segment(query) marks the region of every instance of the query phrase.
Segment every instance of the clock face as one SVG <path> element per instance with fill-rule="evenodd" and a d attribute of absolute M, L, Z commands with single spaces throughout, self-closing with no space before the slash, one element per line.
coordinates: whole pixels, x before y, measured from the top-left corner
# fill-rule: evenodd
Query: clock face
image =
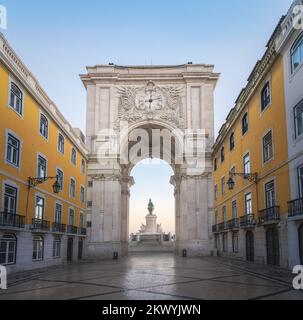
<path fill-rule="evenodd" d="M 158 110 L 162 109 L 163 103 L 163 96 L 160 90 L 157 88 L 153 86 L 148 86 L 143 92 L 139 93 L 136 97 L 136 105 L 139 110 L 146 110 L 150 112 L 154 112 Z"/>

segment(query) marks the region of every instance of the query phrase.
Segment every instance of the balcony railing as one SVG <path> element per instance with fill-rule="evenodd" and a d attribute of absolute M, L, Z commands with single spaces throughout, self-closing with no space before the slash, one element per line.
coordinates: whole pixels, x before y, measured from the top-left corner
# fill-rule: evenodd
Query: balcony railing
<path fill-rule="evenodd" d="M 254 227 L 256 224 L 255 218 L 254 214 L 247 214 L 241 217 L 240 218 L 240 227 L 245 228 L 250 227 Z"/>
<path fill-rule="evenodd" d="M 45 220 L 39 219 L 34 219 L 36 218 L 32 219 L 32 224 L 31 229 L 38 230 L 49 231 L 50 229 L 50 222 Z"/>
<path fill-rule="evenodd" d="M 67 228 L 67 233 L 77 235 L 78 233 L 78 228 L 76 226 L 68 225 Z"/>
<path fill-rule="evenodd" d="M 52 232 L 54 232 L 65 233 L 66 231 L 66 225 L 64 224 L 59 223 L 55 222 L 52 225 Z"/>
<path fill-rule="evenodd" d="M 303 215 L 303 198 L 301 198 L 288 202 L 288 207 L 289 217 L 293 217 L 301 215 Z"/>
<path fill-rule="evenodd" d="M 259 223 L 262 224 L 270 222 L 276 222 L 280 221 L 279 206 L 272 206 L 274 207 L 267 208 L 259 212 Z"/>
<path fill-rule="evenodd" d="M 232 229 L 238 229 L 239 227 L 239 219 L 237 218 L 236 218 L 229 220 L 227 223 L 228 229 L 234 230 Z"/>
<path fill-rule="evenodd" d="M 20 215 L 14 214 L 15 213 L 0 212 L 0 226 L 3 227 L 22 228 L 26 227 L 25 226 L 25 217 Z"/>
<path fill-rule="evenodd" d="M 214 233 L 218 233 L 219 231 L 219 225 L 217 224 L 215 225 L 213 225 L 212 228 L 212 232 Z"/>
<path fill-rule="evenodd" d="M 220 232 L 227 230 L 228 230 L 228 226 L 227 222 L 225 222 L 218 224 L 219 233 Z"/>
<path fill-rule="evenodd" d="M 85 236 L 87 235 L 87 229 L 82 227 L 80 228 L 79 229 L 79 234 Z"/>

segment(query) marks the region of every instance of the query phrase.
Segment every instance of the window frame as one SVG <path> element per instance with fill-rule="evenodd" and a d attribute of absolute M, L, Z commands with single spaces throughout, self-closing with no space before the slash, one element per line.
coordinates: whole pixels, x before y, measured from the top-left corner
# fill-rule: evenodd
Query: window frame
<path fill-rule="evenodd" d="M 35 262 L 43 261 L 44 259 L 44 238 L 40 235 L 35 235 L 33 238 L 33 246 L 32 261 Z M 38 242 L 42 243 L 42 246 L 39 247 L 37 246 Z M 34 258 L 34 255 L 36 251 L 36 258 Z M 41 256 L 38 254 L 41 253 Z M 39 251 L 37 250 L 40 249 Z"/>
<path fill-rule="evenodd" d="M 75 178 L 71 177 L 70 178 L 69 190 L 69 194 L 70 198 L 74 198 L 73 199 L 76 197 L 76 182 Z M 72 191 L 72 190 L 72 182 L 74 182 L 74 188 L 73 192 L 74 190 L 73 195 L 71 191 Z"/>
<path fill-rule="evenodd" d="M 303 164 L 299 166 L 298 167 L 297 171 L 298 181 L 298 190 L 299 198 L 303 198 Z M 300 172 L 300 171 L 302 170 L 302 176 Z"/>
<path fill-rule="evenodd" d="M 225 160 L 225 148 L 223 145 L 220 152 L 220 156 L 221 162 L 222 164 Z"/>
<path fill-rule="evenodd" d="M 238 212 L 237 201 L 235 198 L 234 201 L 233 199 L 231 203 L 232 215 L 232 219 L 237 219 L 238 217 Z M 235 208 L 235 212 L 234 211 Z M 235 215 L 233 214 L 235 213 Z"/>
<path fill-rule="evenodd" d="M 60 202 L 55 202 L 54 213 L 54 222 L 58 224 L 61 224 L 62 223 L 63 207 L 62 203 Z M 60 209 L 60 215 L 58 215 L 59 210 L 58 212 L 57 208 L 60 207 L 61 211 Z M 60 216 L 60 220 L 57 219 L 58 216 Z"/>
<path fill-rule="evenodd" d="M 65 136 L 60 132 L 58 132 L 57 144 L 57 148 L 60 154 L 64 155 L 65 153 Z M 60 149 L 60 139 L 62 136 L 63 146 L 63 150 Z"/>
<path fill-rule="evenodd" d="M 226 178 L 224 175 L 221 179 L 221 192 L 223 196 L 226 192 Z"/>
<path fill-rule="evenodd" d="M 295 138 L 297 139 L 303 136 L 303 100 L 301 100 L 294 108 L 294 117 L 295 133 Z M 297 119 L 299 119 L 299 116 L 302 120 L 302 131 L 299 135 L 298 130 L 298 124 Z M 297 114 L 296 113 L 296 109 L 298 108 L 302 108 L 302 111 Z"/>
<path fill-rule="evenodd" d="M 272 97 L 271 87 L 270 80 L 267 80 L 263 86 L 260 93 L 261 105 L 261 113 L 262 113 L 271 105 Z M 264 98 L 264 95 L 267 90 L 268 92 L 268 96 L 266 97 Z M 265 99 L 266 98 L 266 101 Z"/>
<path fill-rule="evenodd" d="M 84 159 L 82 157 L 81 162 L 81 171 L 82 175 L 85 175 L 86 171 L 86 163 Z"/>
<path fill-rule="evenodd" d="M 70 207 L 68 213 L 68 225 L 71 226 L 75 226 L 75 209 L 72 207 Z M 71 211 L 73 214 L 73 218 L 72 221 L 73 219 L 72 223 L 73 222 L 71 225 Z"/>
<path fill-rule="evenodd" d="M 82 185 L 80 185 L 80 201 L 81 203 L 85 203 L 85 187 Z M 83 190 L 83 194 L 82 192 Z M 83 195 L 83 199 L 82 197 Z"/>
<path fill-rule="evenodd" d="M 235 132 L 233 131 L 230 135 L 229 139 L 230 149 L 231 153 L 235 148 Z"/>
<path fill-rule="evenodd" d="M 43 113 L 40 110 L 39 121 L 39 133 L 44 139 L 48 141 L 49 139 L 49 120 L 47 116 Z M 46 137 L 43 132 L 41 132 L 42 119 L 43 117 L 46 121 Z"/>
<path fill-rule="evenodd" d="M 244 136 L 249 130 L 249 121 L 248 112 L 245 112 L 242 117 L 241 121 L 242 127 L 242 136 Z M 246 125 L 248 126 L 244 127 L 244 119 L 246 119 Z"/>
<path fill-rule="evenodd" d="M 20 85 L 16 83 L 18 82 L 10 78 L 9 83 L 8 102 L 8 107 L 13 110 L 16 114 L 22 118 L 24 117 L 24 92 Z M 12 88 L 13 86 L 17 88 L 17 90 L 21 93 L 21 97 L 17 97 L 12 91 Z M 19 99 L 19 100 L 21 104 L 21 112 L 19 112 L 16 108 L 15 103 L 16 105 L 16 98 Z M 11 101 L 11 95 L 14 94 L 14 102 L 12 106 Z"/>
<path fill-rule="evenodd" d="M 45 215 L 46 201 L 45 197 L 39 194 L 36 194 L 35 197 L 35 207 L 34 218 L 35 220 L 39 220 L 43 221 L 45 219 Z M 42 217 L 40 217 L 40 211 L 38 216 L 37 214 L 37 211 L 38 207 L 41 208 L 42 208 Z M 38 205 L 38 201 L 37 203 L 38 198 L 43 200 L 43 206 Z"/>
<path fill-rule="evenodd" d="M 233 253 L 239 253 L 239 237 L 238 233 L 234 232 L 232 234 L 232 247 Z M 236 238 L 236 242 L 235 240 Z"/>
<path fill-rule="evenodd" d="M 245 176 L 251 174 L 251 167 L 250 152 L 248 152 L 243 156 L 242 160 L 243 158 L 242 162 L 243 160 L 243 172 Z M 248 156 L 249 160 L 248 162 L 245 162 L 245 158 L 247 158 Z M 247 166 L 249 163 L 249 169 L 247 173 L 247 169 L 246 171 L 247 167 Z"/>
<path fill-rule="evenodd" d="M 0 265 L 7 266 L 12 265 L 16 265 L 17 261 L 17 249 L 18 247 L 17 238 L 15 234 L 5 233 L 0 237 L 0 250 L 1 248 L 1 244 L 2 242 L 6 243 L 6 248 L 5 252 L 3 252 L 5 255 L 5 262 Z M 14 260 L 11 263 L 9 260 L 9 256 L 12 252 Z M 11 251 L 10 248 L 10 244 L 13 243 L 14 243 L 14 251 Z"/>
<path fill-rule="evenodd" d="M 301 33 L 296 39 L 293 44 L 290 50 L 290 57 L 291 69 L 291 73 L 292 75 L 296 73 L 300 68 L 303 64 L 303 58 L 302 60 L 303 54 L 301 51 L 302 49 L 303 51 L 303 33 Z M 299 63 L 297 67 L 294 67 L 294 54 L 298 49 L 298 55 Z"/>
<path fill-rule="evenodd" d="M 245 215 L 249 215 L 253 214 L 253 205 L 252 196 L 252 192 L 247 192 L 244 196 L 244 209 Z M 250 208 L 250 212 L 248 212 L 248 208 L 247 204 L 250 203 L 249 208 Z M 248 196 L 250 196 L 250 199 L 248 199 Z"/>
<path fill-rule="evenodd" d="M 48 161 L 47 159 L 43 154 L 39 153 L 37 155 L 37 176 L 38 178 L 42 178 L 42 179 L 47 177 Z M 45 162 L 45 172 L 44 176 L 40 176 L 39 167 L 40 169 L 39 164 L 40 166 L 40 160 L 44 160 Z"/>
<path fill-rule="evenodd" d="M 263 164 L 266 164 L 274 159 L 274 140 L 273 131 L 274 130 L 270 129 L 263 135 L 262 140 L 262 156 Z M 265 138 L 270 134 L 271 136 L 271 144 L 267 143 L 266 145 L 264 144 L 265 140 L 264 142 Z M 266 158 L 266 153 L 270 153 L 267 149 L 264 148 L 268 147 L 271 148 L 271 155 L 270 157 Z"/>
<path fill-rule="evenodd" d="M 71 156 L 70 160 L 73 165 L 76 166 L 77 164 L 77 152 L 75 148 L 73 146 L 71 149 Z"/>
<path fill-rule="evenodd" d="M 52 255 L 53 259 L 60 259 L 61 257 L 61 251 L 62 247 L 61 249 L 62 244 L 61 237 L 57 236 L 55 236 L 53 240 L 53 250 Z"/>
<path fill-rule="evenodd" d="M 3 208 L 4 212 L 6 212 L 10 214 L 17 214 L 18 203 L 19 189 L 18 187 L 12 185 L 7 183 L 4 180 L 3 187 Z M 15 193 L 14 202 L 15 200 L 14 211 L 15 212 L 8 211 L 10 210 L 5 210 L 5 202 L 6 196 L 7 194 L 8 198 L 14 198 L 7 193 L 6 192 L 6 188 L 9 188 L 14 189 Z"/>
<path fill-rule="evenodd" d="M 6 130 L 6 134 L 5 151 L 5 163 L 15 168 L 20 170 L 21 166 L 21 149 L 22 143 L 18 136 L 11 131 L 10 130 Z M 15 150 L 14 152 L 17 150 L 17 158 L 16 162 L 14 162 L 9 159 L 8 160 L 9 152 L 8 148 L 11 145 L 11 148 Z M 10 144 L 9 143 L 9 139 L 15 140 L 18 144 L 18 149 L 14 146 Z M 12 153 L 12 151 L 10 151 L 11 155 Z"/>
<path fill-rule="evenodd" d="M 61 168 L 57 167 L 56 170 L 56 176 L 58 177 L 58 181 L 61 187 L 61 191 L 65 190 L 64 189 L 64 172 Z M 60 179 L 60 175 L 62 172 L 62 179 Z"/>
<path fill-rule="evenodd" d="M 275 206 L 276 204 L 277 199 L 276 196 L 276 188 L 275 179 L 272 179 L 264 183 L 264 192 L 265 208 L 267 209 Z M 270 199 L 271 203 L 269 205 L 268 200 L 268 194 L 270 194 Z M 272 185 L 272 187 L 271 189 L 267 189 L 267 187 L 270 185 Z"/>

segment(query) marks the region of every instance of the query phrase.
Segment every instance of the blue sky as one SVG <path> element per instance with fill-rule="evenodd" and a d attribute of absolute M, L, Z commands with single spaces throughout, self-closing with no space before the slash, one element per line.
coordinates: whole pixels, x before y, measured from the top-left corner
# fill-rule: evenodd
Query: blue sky
<path fill-rule="evenodd" d="M 6 6 L 8 11 L 8 29 L 3 32 L 18 54 L 38 79 L 47 92 L 74 127 L 80 127 L 85 133 L 85 110 L 86 94 L 78 75 L 85 72 L 86 65 L 105 64 L 112 62 L 120 65 L 147 64 L 181 64 L 189 62 L 215 64 L 215 70 L 222 74 L 215 93 L 215 113 L 216 133 L 221 126 L 257 60 L 263 55 L 266 44 L 281 16 L 286 13 L 291 3 L 291 0 L 256 0 L 252 1 L 232 0 L 90 0 L 83 1 L 67 0 L 0 0 L 1 4 Z M 143 170 L 137 178 L 146 181 L 145 173 L 149 170 Z M 157 188 L 157 184 L 152 184 L 150 188 Z"/>

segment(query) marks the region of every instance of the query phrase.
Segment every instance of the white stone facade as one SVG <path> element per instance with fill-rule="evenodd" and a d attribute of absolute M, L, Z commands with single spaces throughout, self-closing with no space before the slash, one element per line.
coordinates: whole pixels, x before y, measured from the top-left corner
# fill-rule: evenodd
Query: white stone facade
<path fill-rule="evenodd" d="M 126 255 L 128 250 L 129 206 L 130 188 L 134 182 L 129 173 L 134 165 L 129 159 L 121 165 L 122 151 L 131 149 L 128 139 L 139 129 L 151 130 L 156 129 L 174 132 L 175 143 L 172 150 L 163 148 L 158 157 L 164 159 L 173 155 L 174 160 L 171 164 L 175 174 L 171 181 L 175 188 L 176 253 L 180 254 L 185 248 L 189 255 L 209 255 L 211 251 L 211 213 L 213 208 L 211 147 L 214 141 L 214 125 L 213 94 L 219 75 L 213 72 L 213 66 L 188 64 L 177 66 L 158 66 L 124 67 L 112 65 L 104 65 L 87 68 L 87 74 L 80 76 L 87 90 L 87 110 L 86 135 L 89 154 L 88 178 L 90 187 L 87 194 L 90 205 L 87 219 L 92 222 L 87 249 L 87 258 L 111 258 L 115 251 L 120 255 Z M 196 166 L 177 162 L 185 156 L 184 152 L 177 152 L 179 144 L 183 143 L 188 129 L 197 130 L 201 129 L 193 139 L 196 143 L 199 138 L 205 142 L 202 152 L 205 162 L 202 170 L 195 172 Z M 120 121 L 127 121 L 129 128 L 125 138 L 120 139 L 120 148 L 117 156 L 108 156 L 106 160 L 100 160 L 98 153 L 98 146 L 114 137 L 121 135 L 122 130 Z M 142 159 L 151 157 L 149 146 L 140 150 Z"/>
<path fill-rule="evenodd" d="M 303 65 L 302 61 L 297 69 L 293 71 L 292 62 L 292 51 L 295 45 L 303 36 L 303 28 L 294 28 L 294 14 L 296 6 L 303 6 L 303 0 L 296 0 L 293 3 L 287 15 L 281 25 L 281 30 L 279 38 L 277 40 L 277 51 L 283 56 L 284 60 L 285 88 L 286 114 L 288 141 L 288 150 L 290 177 L 291 200 L 295 200 L 303 197 L 302 191 L 299 190 L 298 173 L 298 168 L 303 165 L 303 134 L 297 137 L 295 125 L 295 116 L 294 111 L 295 107 L 303 103 Z M 303 251 L 299 244 L 299 229 L 303 227 L 303 213 L 298 211 L 296 216 L 289 217 L 287 226 L 288 230 L 288 240 L 289 262 L 290 268 L 303 263 L 302 252 L 300 257 L 300 250 Z M 301 199 L 301 207 L 303 202 Z M 296 206 L 298 208 L 298 201 Z"/>

